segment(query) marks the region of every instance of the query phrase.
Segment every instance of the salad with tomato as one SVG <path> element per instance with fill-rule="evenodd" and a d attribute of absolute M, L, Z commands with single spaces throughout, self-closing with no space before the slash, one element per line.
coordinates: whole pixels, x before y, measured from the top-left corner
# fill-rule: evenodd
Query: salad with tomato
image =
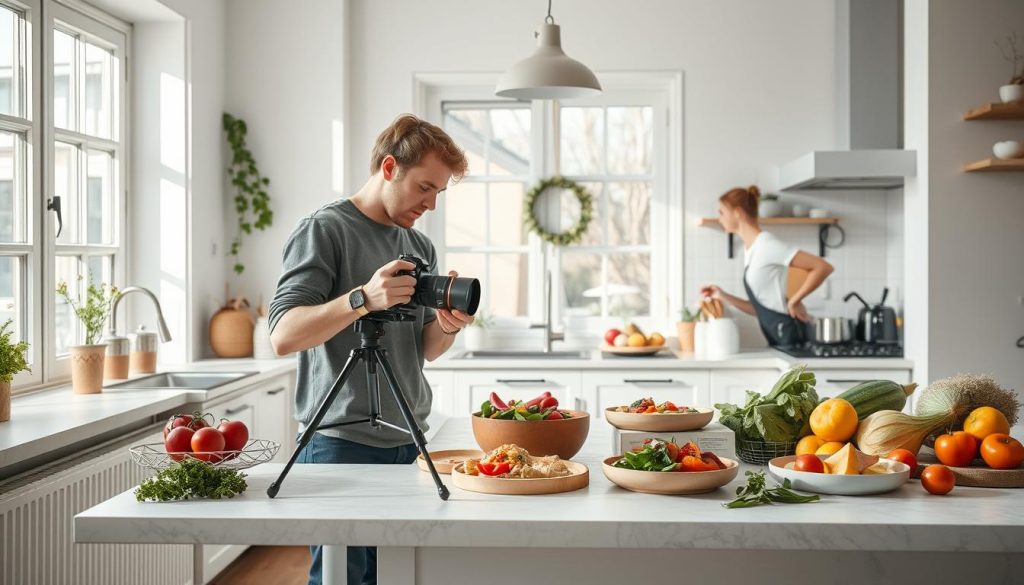
<path fill-rule="evenodd" d="M 692 441 L 682 445 L 675 443 L 674 439 L 667 441 L 660 439 L 645 439 L 643 446 L 626 453 L 612 465 L 616 467 L 641 471 L 670 472 L 693 472 L 714 471 L 726 469 L 726 465 L 713 453 L 709 451 L 701 451 L 698 445 Z"/>
<path fill-rule="evenodd" d="M 513 399 L 505 402 L 494 391 L 490 395 L 489 400 L 483 402 L 478 417 L 526 421 L 561 420 L 572 418 L 572 412 L 558 409 L 558 400 L 546 391 L 529 401 L 520 401 Z"/>
<path fill-rule="evenodd" d="M 698 409 L 686 406 L 678 406 L 668 400 L 657 405 L 652 397 L 645 397 L 634 402 L 627 406 L 620 406 L 616 408 L 616 412 L 620 412 L 638 414 L 695 414 L 700 413 Z"/>

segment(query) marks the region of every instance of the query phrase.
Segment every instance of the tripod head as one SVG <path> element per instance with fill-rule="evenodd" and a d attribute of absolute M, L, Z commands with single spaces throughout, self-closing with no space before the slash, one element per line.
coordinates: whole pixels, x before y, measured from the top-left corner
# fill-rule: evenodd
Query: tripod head
<path fill-rule="evenodd" d="M 385 335 L 385 325 L 390 322 L 409 322 L 417 320 L 414 314 L 402 309 L 388 309 L 390 310 L 372 312 L 354 322 L 354 328 L 361 336 L 361 348 L 371 348 L 379 346 L 379 339 Z"/>

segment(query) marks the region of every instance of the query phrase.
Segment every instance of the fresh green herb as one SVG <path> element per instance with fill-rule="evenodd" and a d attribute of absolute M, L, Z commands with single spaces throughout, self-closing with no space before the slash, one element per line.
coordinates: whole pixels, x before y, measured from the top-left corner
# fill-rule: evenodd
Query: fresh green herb
<path fill-rule="evenodd" d="M 658 439 L 645 443 L 639 451 L 626 451 L 621 458 L 614 463 L 614 467 L 644 471 L 674 471 L 678 465 L 672 460 L 667 448 L 667 443 Z"/>
<path fill-rule="evenodd" d="M 735 432 L 738 440 L 780 442 L 790 442 L 810 433 L 809 420 L 812 412 L 819 402 L 814 386 L 816 382 L 813 372 L 806 371 L 806 365 L 798 365 L 781 376 L 771 391 L 766 396 L 748 390 L 746 404 L 742 407 L 731 404 L 714 404 L 721 411 L 720 422 Z"/>
<path fill-rule="evenodd" d="M 26 341 L 12 342 L 11 338 L 14 333 L 10 328 L 14 319 L 8 319 L 0 328 L 0 382 L 11 382 L 14 375 L 24 371 L 31 371 L 26 359 L 26 353 L 29 347 Z"/>
<path fill-rule="evenodd" d="M 67 282 L 61 281 L 55 290 L 65 301 L 82 323 L 85 333 L 85 346 L 99 343 L 103 326 L 112 310 L 114 301 L 121 295 L 117 287 L 103 283 L 97 284 L 93 282 L 92 275 L 90 272 L 85 302 L 80 304 L 77 300 L 78 295 L 73 292 L 69 293 Z M 78 281 L 83 281 L 83 276 L 78 274 Z"/>
<path fill-rule="evenodd" d="M 273 212 L 269 206 L 270 197 L 267 191 L 269 179 L 262 176 L 256 165 L 256 161 L 246 144 L 247 128 L 245 121 L 225 112 L 222 117 L 222 126 L 232 153 L 230 165 L 227 170 L 231 185 L 237 189 L 233 199 L 235 210 L 238 214 L 236 234 L 230 245 L 229 255 L 234 257 L 235 263 L 232 270 L 241 275 L 245 267 L 240 261 L 239 254 L 243 235 L 251 235 L 253 229 L 264 231 L 271 226 L 273 221 Z"/>
<path fill-rule="evenodd" d="M 155 476 L 143 482 L 134 492 L 138 501 L 169 501 L 199 498 L 208 498 L 212 499 L 231 498 L 245 491 L 247 487 L 244 474 L 234 470 L 212 466 L 205 462 L 193 459 L 186 459 L 161 471 Z"/>
<path fill-rule="evenodd" d="M 767 488 L 765 475 L 763 471 L 754 472 L 746 470 L 747 484 L 738 488 L 736 492 L 738 498 L 722 505 L 728 508 L 742 508 L 753 507 L 764 504 L 783 503 L 805 503 L 819 501 L 819 495 L 805 495 L 792 491 L 790 480 L 785 478 L 782 485 L 777 485 L 773 488 Z"/>

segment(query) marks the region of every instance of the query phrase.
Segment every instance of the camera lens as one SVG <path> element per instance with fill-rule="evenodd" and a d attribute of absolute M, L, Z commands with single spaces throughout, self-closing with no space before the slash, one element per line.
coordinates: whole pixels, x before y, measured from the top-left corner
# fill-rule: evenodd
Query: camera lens
<path fill-rule="evenodd" d="M 471 315 L 475 315 L 480 301 L 481 289 L 479 279 L 458 277 L 430 275 L 421 275 L 417 282 L 416 291 L 412 299 L 412 303 L 437 309 L 458 310 Z"/>
<path fill-rule="evenodd" d="M 451 282 L 449 286 L 448 301 L 449 307 L 457 309 L 470 315 L 475 315 L 480 301 L 481 291 L 479 280 L 474 278 L 450 277 Z"/>

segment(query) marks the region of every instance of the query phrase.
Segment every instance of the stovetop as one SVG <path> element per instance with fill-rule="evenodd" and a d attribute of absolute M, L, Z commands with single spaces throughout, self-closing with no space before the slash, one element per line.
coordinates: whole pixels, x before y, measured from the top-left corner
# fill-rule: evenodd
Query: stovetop
<path fill-rule="evenodd" d="M 870 344 L 857 342 L 837 344 L 823 344 L 811 342 L 793 346 L 781 346 L 776 348 L 795 357 L 815 357 L 830 358 L 834 357 L 849 358 L 903 358 L 903 347 L 895 344 L 882 345 Z"/>

